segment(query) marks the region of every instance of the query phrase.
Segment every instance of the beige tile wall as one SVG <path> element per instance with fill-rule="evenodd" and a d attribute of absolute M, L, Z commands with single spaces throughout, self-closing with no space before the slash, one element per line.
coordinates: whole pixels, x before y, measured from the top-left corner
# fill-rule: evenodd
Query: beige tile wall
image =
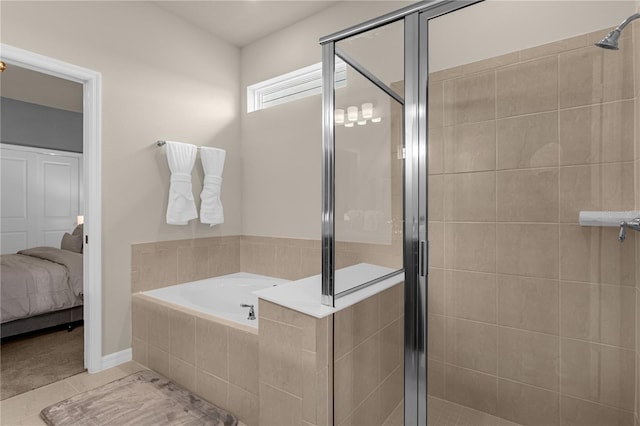
<path fill-rule="evenodd" d="M 252 236 L 230 236 L 136 244 L 132 245 L 132 292 L 134 293 L 201 279 L 223 275 L 241 271 L 294 280 L 316 275 L 321 273 L 321 241 L 310 240 Z M 390 245 L 338 242 L 336 249 L 341 253 L 336 258 L 338 268 L 364 262 L 395 268 L 402 268 L 402 258 L 397 249 L 397 241 Z"/>
<path fill-rule="evenodd" d="M 332 364 L 332 331 L 333 316 L 318 319 L 260 299 L 259 350 L 259 425 L 264 426 L 284 426 L 327 425 L 331 424 L 332 402 L 331 398 Z"/>
<path fill-rule="evenodd" d="M 259 425 L 258 412 L 259 408 L 258 391 L 258 330 L 236 328 L 196 314 L 192 311 L 184 310 L 158 302 L 144 295 L 134 294 L 132 298 L 133 347 L 133 359 L 143 365 L 167 377 L 205 399 L 233 413 L 243 422 L 249 426 Z"/>
<path fill-rule="evenodd" d="M 631 31 L 623 33 L 619 52 L 604 51 L 592 45 L 606 30 L 432 74 L 430 91 L 429 228 L 432 251 L 429 296 L 429 393 L 525 425 L 607 424 L 632 425 L 636 402 L 636 365 L 640 365 L 636 349 L 637 278 L 639 254 L 633 232 L 622 246 L 618 241 L 616 228 L 588 228 L 577 225 L 580 210 L 630 210 L 638 206 L 638 102 L 640 43 L 637 24 L 634 38 Z M 634 41 L 636 70 L 634 91 Z"/>
<path fill-rule="evenodd" d="M 217 237 L 135 244 L 131 245 L 131 253 L 132 275 L 131 279 L 132 293 L 154 289 L 191 281 L 228 274 L 240 271 L 240 237 L 235 236 Z"/>
<path fill-rule="evenodd" d="M 334 314 L 334 421 L 336 425 L 381 425 L 402 424 L 402 412 L 404 389 L 404 340 L 404 284 L 399 284 L 387 290 Z"/>

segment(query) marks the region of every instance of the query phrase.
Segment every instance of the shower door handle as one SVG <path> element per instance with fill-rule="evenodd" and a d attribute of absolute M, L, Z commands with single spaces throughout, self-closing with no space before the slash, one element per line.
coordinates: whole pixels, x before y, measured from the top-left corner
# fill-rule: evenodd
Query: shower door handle
<path fill-rule="evenodd" d="M 424 241 L 424 240 L 420 242 L 420 263 L 419 272 L 421 277 L 424 277 L 426 274 L 428 269 L 429 247 L 429 241 Z"/>

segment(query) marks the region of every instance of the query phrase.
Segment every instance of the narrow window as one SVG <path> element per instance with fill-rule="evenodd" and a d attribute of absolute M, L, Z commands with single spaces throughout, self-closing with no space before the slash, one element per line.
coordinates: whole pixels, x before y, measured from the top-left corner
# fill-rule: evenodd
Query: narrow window
<path fill-rule="evenodd" d="M 252 112 L 299 99 L 317 94 L 321 94 L 322 90 L 322 63 L 318 63 L 248 86 L 247 89 L 247 112 Z M 347 86 L 347 77 L 346 64 L 341 60 L 336 57 L 335 70 L 335 89 Z"/>

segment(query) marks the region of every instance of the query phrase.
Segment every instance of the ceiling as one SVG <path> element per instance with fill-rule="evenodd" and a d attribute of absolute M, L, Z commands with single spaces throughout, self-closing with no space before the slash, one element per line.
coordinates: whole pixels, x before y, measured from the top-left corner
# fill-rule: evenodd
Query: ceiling
<path fill-rule="evenodd" d="M 177 0 L 179 1 L 153 1 L 157 6 L 214 35 L 238 47 L 242 47 L 281 29 L 291 25 L 335 4 L 339 1 L 322 0 L 318 1 L 297 1 L 293 0 L 283 1 L 259 0 L 204 1 Z"/>

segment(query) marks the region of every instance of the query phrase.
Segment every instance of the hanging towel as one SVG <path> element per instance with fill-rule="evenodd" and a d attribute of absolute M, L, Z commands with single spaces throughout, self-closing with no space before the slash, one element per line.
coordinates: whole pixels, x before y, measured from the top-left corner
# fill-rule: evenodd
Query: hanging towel
<path fill-rule="evenodd" d="M 200 222 L 204 224 L 209 224 L 212 228 L 214 225 L 224 223 L 223 207 L 220 198 L 222 175 L 226 153 L 226 151 L 219 148 L 201 147 L 201 159 L 203 168 L 205 175 L 203 188 L 201 195 Z"/>
<path fill-rule="evenodd" d="M 175 225 L 187 225 L 188 221 L 198 217 L 197 212 L 192 191 L 191 176 L 191 172 L 194 165 L 197 153 L 197 146 L 178 142 L 167 141 L 167 158 L 171 174 L 168 203 L 166 218 L 168 224 Z"/>

